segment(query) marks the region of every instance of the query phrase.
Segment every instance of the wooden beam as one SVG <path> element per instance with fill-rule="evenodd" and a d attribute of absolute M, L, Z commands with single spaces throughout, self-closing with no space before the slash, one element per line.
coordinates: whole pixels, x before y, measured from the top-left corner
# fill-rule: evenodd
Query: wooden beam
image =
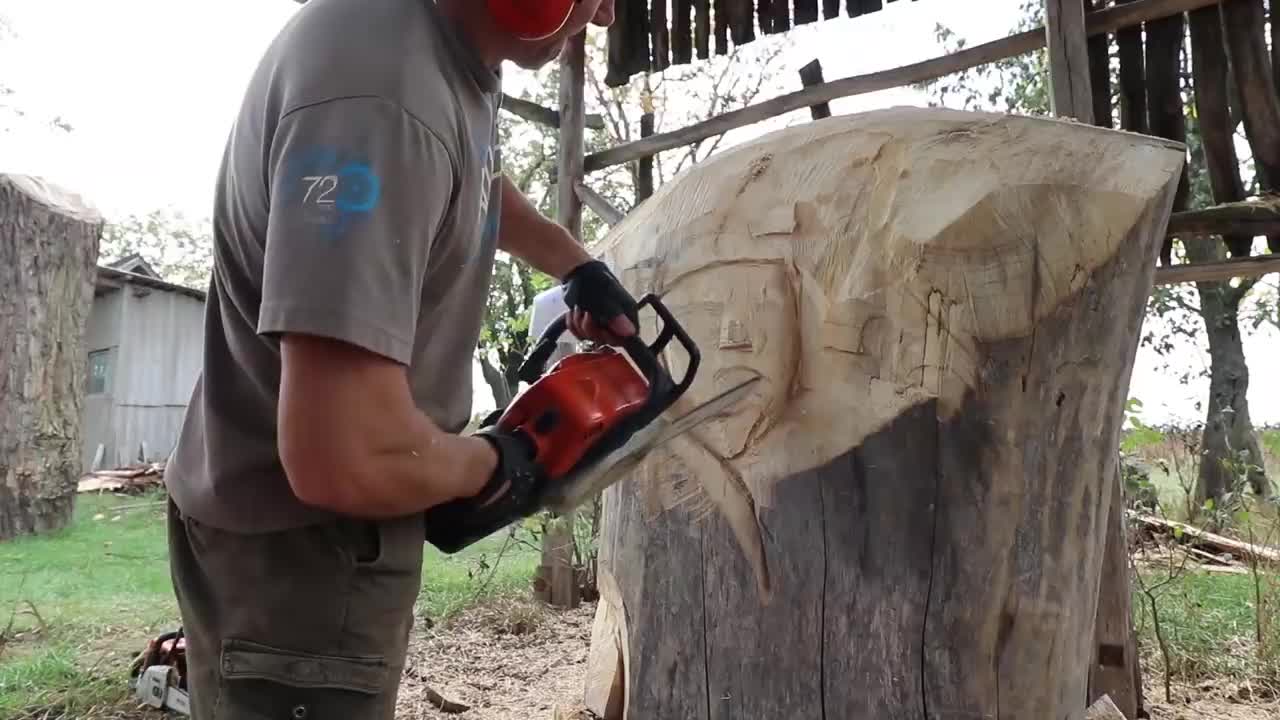
<path fill-rule="evenodd" d="M 1167 231 L 1169 235 L 1180 237 L 1212 235 L 1247 235 L 1251 237 L 1280 233 L 1280 197 L 1222 204 L 1204 209 L 1171 213 Z"/>
<path fill-rule="evenodd" d="M 620 145 L 588 156 L 583 167 L 588 173 L 700 141 L 789 112 L 840 98 L 916 84 L 992 62 L 1016 56 L 1045 47 L 1047 30 L 1041 27 L 942 56 L 897 68 L 844 78 L 790 93 L 676 130 Z M 1088 13 L 1085 17 L 1088 36 L 1111 32 L 1147 21 L 1213 4 L 1221 0 L 1137 0 L 1130 3 Z"/>
<path fill-rule="evenodd" d="M 824 78 L 820 60 L 816 58 L 799 70 L 802 86 L 806 88 L 823 84 Z M 811 118 L 815 120 L 831 117 L 830 103 L 823 102 L 810 106 Z"/>
<path fill-rule="evenodd" d="M 1158 267 L 1155 276 L 1155 284 L 1160 285 L 1194 282 L 1222 281 L 1240 277 L 1258 277 L 1271 273 L 1280 273 L 1280 255 L 1269 254 L 1242 258 L 1238 258 L 1215 262 L 1186 264 Z"/>
<path fill-rule="evenodd" d="M 502 99 L 502 109 L 527 121 L 541 124 L 549 127 L 556 128 L 560 127 L 560 112 L 545 107 L 533 102 L 503 94 Z M 586 116 L 585 127 L 595 130 L 603 130 L 605 126 L 603 117 L 599 114 L 593 113 Z"/>
<path fill-rule="evenodd" d="M 1085 123 L 1093 124 L 1092 92 L 1090 83 L 1088 38 L 1085 25 L 1085 10 L 1083 0 L 1045 0 L 1046 38 L 1049 58 L 1050 102 L 1051 112 L 1057 116 L 1073 118 Z"/>
<path fill-rule="evenodd" d="M 616 225 L 625 217 L 625 213 L 617 208 L 604 197 L 580 181 L 574 184 L 576 193 L 585 206 L 589 208 L 608 225 Z"/>

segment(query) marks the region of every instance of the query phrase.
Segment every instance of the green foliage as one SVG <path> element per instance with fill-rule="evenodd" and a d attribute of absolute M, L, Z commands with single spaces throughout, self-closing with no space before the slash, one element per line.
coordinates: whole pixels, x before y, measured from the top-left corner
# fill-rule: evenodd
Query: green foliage
<path fill-rule="evenodd" d="M 1000 111 L 1028 115 L 1048 115 L 1050 111 L 1047 51 L 1042 48 L 1032 52 L 982 65 L 917 85 L 919 89 L 933 93 L 930 106 L 956 107 L 966 110 Z M 1019 20 L 1013 31 L 1020 32 L 1041 26 L 1043 22 L 1043 3 L 1038 0 L 1023 0 L 1019 10 Z M 935 27 L 935 38 L 949 53 L 964 49 L 967 43 L 947 27 L 937 23 Z"/>
<path fill-rule="evenodd" d="M 144 215 L 132 215 L 107 223 L 104 230 L 100 248 L 100 261 L 104 264 L 136 253 L 140 255 L 167 281 L 200 289 L 207 287 L 213 264 L 213 251 L 210 221 L 192 221 L 180 211 L 171 209 L 158 209 Z"/>

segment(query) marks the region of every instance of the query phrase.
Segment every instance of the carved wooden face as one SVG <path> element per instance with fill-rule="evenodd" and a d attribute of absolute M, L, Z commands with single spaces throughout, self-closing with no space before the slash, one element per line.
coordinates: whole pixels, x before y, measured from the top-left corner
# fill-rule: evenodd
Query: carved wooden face
<path fill-rule="evenodd" d="M 657 292 L 701 348 L 702 366 L 694 384 L 672 413 L 680 414 L 755 373 L 765 380 L 728 417 L 705 425 L 649 455 L 636 474 L 641 493 L 666 508 L 701 496 L 722 511 L 766 585 L 767 570 L 754 513 L 772 502 L 776 482 L 837 458 L 913 405 L 937 398 L 940 414 L 955 413 L 965 393 L 979 383 L 979 344 L 1022 335 L 1107 259 L 1180 166 L 1181 154 L 1120 133 L 1047 120 L 921 108 L 895 108 L 797 126 L 724 151 L 671 180 L 613 230 L 601 255 L 635 294 Z M 684 366 L 683 352 L 671 349 L 666 359 L 677 378 Z M 669 490 L 680 484 L 700 484 L 702 493 Z M 657 330 L 650 324 L 641 329 L 650 339 Z"/>

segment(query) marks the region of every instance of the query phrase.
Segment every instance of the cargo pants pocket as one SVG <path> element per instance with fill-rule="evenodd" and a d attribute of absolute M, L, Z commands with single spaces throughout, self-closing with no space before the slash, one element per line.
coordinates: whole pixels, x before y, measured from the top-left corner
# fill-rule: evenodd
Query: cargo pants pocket
<path fill-rule="evenodd" d="M 216 720 L 391 720 L 394 715 L 396 679 L 389 664 L 380 656 L 338 656 L 288 650 L 239 639 L 228 639 L 222 645 L 220 674 L 221 684 L 215 715 Z"/>

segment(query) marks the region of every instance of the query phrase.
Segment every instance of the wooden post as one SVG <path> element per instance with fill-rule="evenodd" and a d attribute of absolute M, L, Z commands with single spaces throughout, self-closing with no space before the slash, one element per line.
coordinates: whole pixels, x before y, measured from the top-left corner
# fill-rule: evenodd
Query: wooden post
<path fill-rule="evenodd" d="M 560 120 L 558 156 L 557 189 L 558 194 L 557 221 L 581 241 L 582 204 L 575 190 L 575 184 L 583 178 L 585 119 L 585 35 L 580 33 L 568 40 L 561 57 L 559 97 L 559 116 Z"/>
<path fill-rule="evenodd" d="M 1090 668 L 1088 703 L 1092 705 L 1108 695 L 1126 718 L 1137 718 L 1143 706 L 1140 664 L 1137 651 L 1136 630 L 1133 624 L 1128 535 L 1125 519 L 1125 505 L 1123 487 L 1123 473 L 1117 468 L 1108 513 L 1106 539 L 1094 635 L 1094 654 Z"/>
<path fill-rule="evenodd" d="M 727 414 L 659 447 L 605 493 L 599 562 L 602 631 L 593 634 L 589 697 L 616 710 L 619 685 L 628 718 L 1080 718 L 1086 706 L 1095 614 L 1125 399 L 1159 249 L 1186 148 L 1164 140 L 1057 120 L 928 108 L 892 108 L 791 126 L 711 157 L 664 185 L 607 238 L 599 251 L 633 293 L 656 293 L 701 349 L 699 374 L 672 411 L 676 416 L 750 376 L 762 378 L 752 394 Z M 685 368 L 682 352 L 664 356 L 678 378 Z"/>
<path fill-rule="evenodd" d="M 824 83 L 824 78 L 820 60 L 816 58 L 800 69 L 799 73 L 802 84 L 806 88 Z M 828 102 L 821 102 L 810 107 L 812 120 L 824 119 L 831 116 L 831 110 Z"/>
<path fill-rule="evenodd" d="M 557 221 L 566 228 L 581 242 L 583 204 L 575 187 L 583 178 L 585 107 L 585 33 L 579 33 L 568 40 L 561 57 L 559 100 L 559 116 L 560 120 L 557 177 Z M 547 582 L 547 599 L 553 607 L 576 608 L 580 599 L 574 566 L 574 537 L 572 531 L 577 513 L 571 512 L 550 519 L 543 541 L 543 563 L 537 574 L 538 578 Z"/>
<path fill-rule="evenodd" d="M 652 195 L 654 191 L 654 179 L 653 172 L 654 158 L 652 154 L 640 158 L 639 163 L 637 183 L 637 205 Z M 640 121 L 640 136 L 643 138 L 651 136 L 654 132 L 655 115 L 650 108 L 642 114 Z"/>
<path fill-rule="evenodd" d="M 1082 0 L 1045 0 L 1046 30 L 1050 69 L 1050 102 L 1052 114 L 1074 118 L 1084 123 L 1094 123 L 1093 96 L 1090 87 L 1089 50 L 1085 22 L 1085 8 Z"/>
<path fill-rule="evenodd" d="M 87 358 L 83 337 L 93 301 L 102 218 L 77 197 L 34 177 L 0 174 L 0 442 L 0 540 L 63 529 L 72 519 L 77 482 L 83 470 L 81 419 L 84 400 Z"/>

